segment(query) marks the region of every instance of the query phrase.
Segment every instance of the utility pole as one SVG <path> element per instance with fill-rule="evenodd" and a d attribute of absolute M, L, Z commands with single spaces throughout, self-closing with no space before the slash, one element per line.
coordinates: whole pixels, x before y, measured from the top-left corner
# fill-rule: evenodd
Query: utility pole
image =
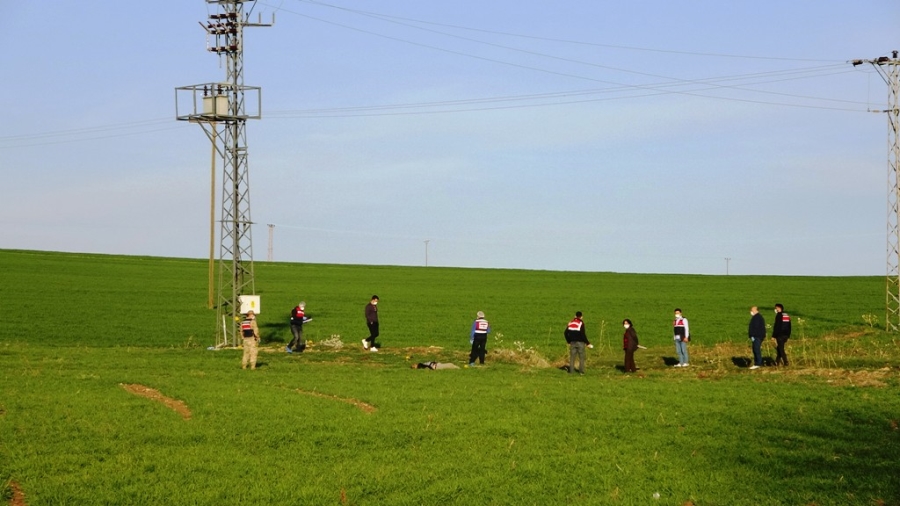
<path fill-rule="evenodd" d="M 273 262 L 273 241 L 275 224 L 267 224 L 269 233 L 268 236 L 268 254 L 267 258 L 268 262 Z"/>
<path fill-rule="evenodd" d="M 424 241 L 425 247 L 425 267 L 429 266 L 428 265 L 428 245 L 430 241 L 431 240 L 426 240 Z"/>
<path fill-rule="evenodd" d="M 731 258 L 729 257 L 725 257 L 726 265 L 726 276 L 729 275 L 729 266 Z"/>
<path fill-rule="evenodd" d="M 900 61 L 897 50 L 893 50 L 892 57 L 883 56 L 870 60 L 852 60 L 853 67 L 869 62 L 888 85 L 888 108 L 879 112 L 887 113 L 889 128 L 888 178 L 887 256 L 886 309 L 885 329 L 889 332 L 900 331 L 900 203 L 900 143 Z"/>
<path fill-rule="evenodd" d="M 253 262 L 246 133 L 246 120 L 261 118 L 261 88 L 244 86 L 243 33 L 245 27 L 270 26 L 274 23 L 252 23 L 244 12 L 244 4 L 255 5 L 255 0 L 206 0 L 207 4 L 217 6 L 217 12 L 209 15 L 207 23 L 199 23 L 206 33 L 207 49 L 225 61 L 226 73 L 225 80 L 176 88 L 176 119 L 199 124 L 212 142 L 215 150 L 222 161 L 223 173 L 221 200 L 219 269 L 217 292 L 216 347 L 237 346 L 239 340 L 240 296 L 255 294 Z M 248 103 L 253 107 L 247 111 Z"/>

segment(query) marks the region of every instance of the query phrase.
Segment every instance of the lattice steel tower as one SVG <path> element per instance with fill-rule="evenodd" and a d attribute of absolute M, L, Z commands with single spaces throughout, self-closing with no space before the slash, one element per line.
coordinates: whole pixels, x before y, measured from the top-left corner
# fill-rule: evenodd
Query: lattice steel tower
<path fill-rule="evenodd" d="M 871 60 L 856 60 L 852 62 L 854 66 L 866 63 L 871 63 L 888 85 L 888 109 L 881 111 L 887 114 L 889 126 L 888 149 L 888 187 L 887 248 L 886 331 L 893 332 L 900 330 L 900 61 L 896 49 L 890 58 L 886 56 Z"/>
<path fill-rule="evenodd" d="M 251 221 L 250 193 L 246 135 L 246 120 L 261 118 L 261 91 L 259 87 L 245 86 L 243 72 L 243 29 L 252 26 L 271 26 L 271 24 L 251 23 L 244 11 L 244 4 L 254 5 L 255 1 L 231 0 L 205 0 L 217 7 L 217 13 L 210 15 L 206 24 L 200 23 L 207 34 L 207 49 L 224 60 L 226 68 L 226 80 L 176 88 L 176 119 L 200 124 L 212 143 L 215 155 L 222 160 L 223 173 L 221 199 L 219 263 L 216 303 L 217 310 L 216 347 L 236 346 L 239 340 L 240 296 L 255 294 Z"/>

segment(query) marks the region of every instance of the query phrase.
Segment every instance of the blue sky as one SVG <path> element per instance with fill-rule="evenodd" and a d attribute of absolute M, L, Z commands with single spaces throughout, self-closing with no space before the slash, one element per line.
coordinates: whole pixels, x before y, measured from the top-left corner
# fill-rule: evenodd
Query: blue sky
<path fill-rule="evenodd" d="M 755 2 L 657 1 L 620 2 L 272 0 L 252 7 L 275 26 L 245 30 L 245 84 L 262 87 L 263 119 L 247 124 L 255 261 L 267 260 L 268 223 L 275 224 L 274 259 L 280 261 L 370 264 L 423 265 L 427 239 L 429 265 L 591 271 L 723 274 L 730 274 L 877 275 L 886 273 L 887 118 L 866 110 L 886 108 L 887 86 L 870 66 L 851 67 L 849 59 L 879 57 L 899 48 L 900 5 L 894 0 Z M 224 71 L 197 23 L 216 11 L 203 0 L 72 3 L 35 0 L 9 3 L 0 24 L 4 86 L 0 132 L 0 162 L 6 183 L 0 200 L 1 248 L 12 248 L 206 258 L 209 238 L 209 141 L 198 126 L 175 121 L 174 87 L 224 79 Z"/>

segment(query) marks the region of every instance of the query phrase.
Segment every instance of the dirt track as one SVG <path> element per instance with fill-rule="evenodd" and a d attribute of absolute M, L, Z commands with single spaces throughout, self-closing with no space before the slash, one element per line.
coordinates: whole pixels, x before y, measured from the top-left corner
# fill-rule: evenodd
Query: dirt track
<path fill-rule="evenodd" d="M 123 388 L 131 393 L 162 403 L 182 416 L 183 420 L 190 420 L 191 414 L 190 410 L 183 401 L 171 398 L 164 395 L 152 388 L 137 384 L 120 384 Z"/>

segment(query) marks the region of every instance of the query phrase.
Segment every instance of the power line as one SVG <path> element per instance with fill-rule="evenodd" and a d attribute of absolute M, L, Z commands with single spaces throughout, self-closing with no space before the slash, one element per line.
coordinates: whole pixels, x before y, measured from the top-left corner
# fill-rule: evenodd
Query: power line
<path fill-rule="evenodd" d="M 778 102 L 717 96 L 708 93 L 717 90 L 732 90 L 813 101 L 862 106 L 862 102 L 754 89 L 746 86 L 830 76 L 854 71 L 837 69 L 844 65 L 830 65 L 695 79 L 680 79 L 598 65 L 566 58 L 561 60 L 665 79 L 670 82 L 640 85 L 619 83 L 541 69 L 440 48 L 356 28 L 290 11 L 285 11 L 296 15 L 382 37 L 471 57 L 535 70 L 611 84 L 611 87 L 595 89 L 417 103 L 358 106 L 325 109 L 287 110 L 272 111 L 269 115 L 280 118 L 325 118 L 386 116 L 477 112 L 518 108 L 542 107 L 604 101 L 641 98 L 666 94 L 680 94 L 705 98 L 767 105 L 853 112 L 862 112 L 854 108 Z M 162 128 L 146 129 L 155 125 L 169 122 L 168 117 L 141 121 L 84 128 L 0 137 L 0 149 L 14 147 L 27 147 L 112 138 L 177 129 L 180 125 Z M 495 34 L 541 39 L 545 38 L 448 25 L 345 8 L 313 0 L 297 0 L 377 18 L 389 18 Z M 688 53 L 703 56 L 752 57 L 707 53 Z M 655 51 L 651 49 L 599 44 L 603 46 L 620 47 L 629 49 Z M 602 97 L 573 99 L 573 97 L 585 97 L 593 94 L 607 95 Z M 777 60 L 814 61 L 832 61 L 828 60 L 810 60 L 771 58 Z M 525 50 L 529 54 L 558 58 L 554 56 Z M 515 51 L 524 51 L 516 48 L 486 43 Z M 563 41 L 572 43 L 591 44 L 578 41 Z M 462 38 L 480 43 L 485 43 L 474 39 Z M 743 82 L 743 85 L 729 84 Z"/>
<path fill-rule="evenodd" d="M 315 0 L 296 0 L 299 1 L 354 13 L 369 17 L 386 20 L 398 20 L 429 25 L 497 35 L 546 41 L 624 50 L 670 54 L 679 54 L 693 56 L 781 61 L 787 61 L 824 62 L 837 63 L 839 60 L 760 56 L 705 52 L 695 52 L 621 45 L 598 43 L 521 34 L 461 26 L 390 15 L 343 7 Z M 411 25 L 394 21 L 407 26 Z"/>
<path fill-rule="evenodd" d="M 323 5 L 360 14 L 367 17 L 373 18 L 424 31 L 498 48 L 546 58 L 598 68 L 647 77 L 667 79 L 675 81 L 691 81 L 682 79 L 634 70 L 615 67 L 564 57 L 514 47 L 462 36 L 446 32 L 426 28 L 395 20 L 399 19 L 407 19 L 397 17 L 344 8 L 312 0 L 299 0 L 319 5 Z M 826 61 L 836 64 L 844 63 L 831 60 L 815 60 L 819 61 Z M 411 20 L 419 23 L 428 24 L 432 23 L 416 20 Z M 500 32 L 487 32 L 496 34 Z M 454 26 L 452 25 L 439 25 L 443 26 Z M 455 27 L 465 29 L 464 27 Z"/>
<path fill-rule="evenodd" d="M 650 85 L 630 84 L 541 68 L 482 56 L 423 43 L 375 32 L 281 8 L 280 10 L 299 16 L 350 30 L 433 50 L 513 67 L 525 69 L 548 74 L 643 90 L 650 89 L 658 89 L 659 85 Z M 553 58 L 572 63 L 577 63 L 605 69 L 645 76 L 665 79 L 686 85 L 701 82 L 707 82 L 713 88 L 723 88 L 767 94 L 774 92 L 714 84 L 716 78 L 692 79 L 683 79 L 612 67 L 525 50 L 472 39 L 418 27 L 412 27 L 470 41 L 528 54 Z M 702 97 L 710 96 L 693 92 L 673 90 L 668 93 Z M 762 101 L 733 99 L 733 100 L 754 103 L 767 103 Z M 769 103 L 773 105 L 791 105 L 791 104 Z M 818 98 L 797 96 L 815 100 Z M 814 60 L 832 62 L 835 60 Z M 809 106 L 793 105 L 797 107 L 811 107 Z M 721 97 L 711 97 L 721 99 L 728 99 Z M 319 2 L 309 2 L 315 4 Z"/>

